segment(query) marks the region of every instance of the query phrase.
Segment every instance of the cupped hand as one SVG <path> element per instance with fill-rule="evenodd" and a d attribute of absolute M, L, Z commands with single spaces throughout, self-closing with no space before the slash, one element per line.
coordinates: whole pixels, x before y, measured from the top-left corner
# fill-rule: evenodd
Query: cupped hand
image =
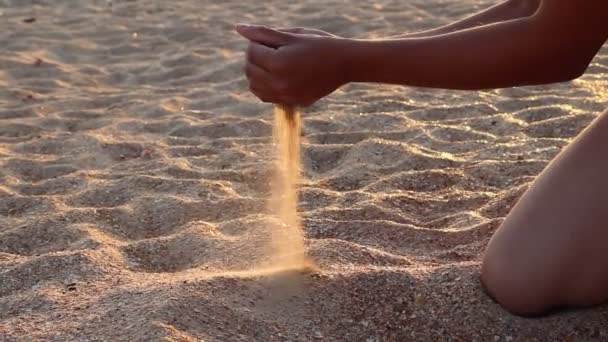
<path fill-rule="evenodd" d="M 278 30 L 262 26 L 242 25 L 237 25 L 237 32 L 250 41 L 247 51 L 247 58 L 245 70 L 250 90 L 261 100 L 265 102 L 305 107 L 330 94 L 346 82 L 344 67 L 344 48 L 345 40 L 322 31 L 301 28 Z"/>

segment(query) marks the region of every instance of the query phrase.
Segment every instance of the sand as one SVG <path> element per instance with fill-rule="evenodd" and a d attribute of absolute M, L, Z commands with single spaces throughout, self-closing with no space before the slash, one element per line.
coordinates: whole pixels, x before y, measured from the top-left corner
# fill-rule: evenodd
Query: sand
<path fill-rule="evenodd" d="M 475 92 L 461 92 L 360 84 L 349 85 L 305 111 L 302 123 L 302 180 L 298 205 L 308 254 L 322 270 L 308 274 L 245 271 L 270 262 L 267 246 L 277 219 L 268 209 L 274 168 L 273 107 L 256 100 L 248 91 L 242 70 L 245 42 L 232 31 L 234 22 L 313 27 L 350 37 L 380 37 L 439 26 L 496 1 L 441 0 L 361 1 L 322 0 L 249 2 L 234 1 L 0 0 L 0 341 L 608 341 L 608 306 L 565 312 L 539 319 L 525 319 L 509 315 L 482 292 L 478 277 L 483 248 L 509 210 L 545 165 L 605 108 L 608 98 L 608 51 L 602 50 L 583 78 L 566 84 Z"/>
<path fill-rule="evenodd" d="M 301 156 L 300 152 L 301 122 L 301 114 L 297 109 L 289 106 L 277 105 L 274 109 L 274 119 L 273 136 L 276 149 L 276 164 L 275 175 L 272 180 L 272 194 L 270 202 L 270 213 L 279 219 L 280 224 L 274 225 L 275 229 L 271 235 L 271 248 L 268 253 L 272 259 L 272 267 L 288 270 L 305 270 L 307 263 L 305 244 L 305 237 L 298 211 L 298 188 L 301 183 L 300 172 Z"/>

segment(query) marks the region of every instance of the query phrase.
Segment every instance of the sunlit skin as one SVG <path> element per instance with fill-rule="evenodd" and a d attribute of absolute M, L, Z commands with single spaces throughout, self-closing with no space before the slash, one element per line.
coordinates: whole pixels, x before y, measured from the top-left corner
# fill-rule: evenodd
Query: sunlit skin
<path fill-rule="evenodd" d="M 307 107 L 345 84 L 353 82 L 371 82 L 446 89 L 474 90 L 554 83 L 571 80 L 581 76 L 608 37 L 608 0 L 510 0 L 460 21 L 434 30 L 377 40 L 341 38 L 322 31 L 307 29 L 274 29 L 262 26 L 237 25 L 237 32 L 249 40 L 245 70 L 251 90 L 262 101 Z M 481 272 L 481 280 L 488 293 L 508 311 L 521 315 L 543 314 L 554 308 L 597 305 L 608 301 L 608 253 L 604 250 L 608 243 L 608 210 L 605 206 L 608 188 L 608 111 L 578 136 L 573 143 L 562 151 L 538 177 L 504 221 L 487 246 Z"/>

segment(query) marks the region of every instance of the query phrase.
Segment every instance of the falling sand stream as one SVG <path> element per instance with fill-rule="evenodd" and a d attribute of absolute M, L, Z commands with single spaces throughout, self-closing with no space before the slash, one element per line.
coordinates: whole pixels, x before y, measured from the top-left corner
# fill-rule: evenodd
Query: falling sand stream
<path fill-rule="evenodd" d="M 275 267 L 282 269 L 289 269 L 307 271 L 313 270 L 315 266 L 306 259 L 303 229 L 298 215 L 297 206 L 298 199 L 297 192 L 300 176 L 300 140 L 301 122 L 300 113 L 293 107 L 281 105 L 276 105 L 274 110 L 275 118 L 275 124 L 273 133 L 277 151 L 277 170 L 272 189 L 271 209 L 281 222 L 272 233 L 272 254 Z"/>

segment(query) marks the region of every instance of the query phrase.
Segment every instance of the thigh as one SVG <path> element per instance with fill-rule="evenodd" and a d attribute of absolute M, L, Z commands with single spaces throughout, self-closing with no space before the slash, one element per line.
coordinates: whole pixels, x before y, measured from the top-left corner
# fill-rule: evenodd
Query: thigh
<path fill-rule="evenodd" d="M 491 240 L 487 248 L 482 271 L 482 279 L 487 288 L 499 301 L 508 302 L 526 310 L 515 311 L 536 311 L 562 305 L 575 306 L 596 304 L 608 299 L 608 236 L 608 114 L 604 113 L 585 130 L 548 165 L 513 209 Z"/>

